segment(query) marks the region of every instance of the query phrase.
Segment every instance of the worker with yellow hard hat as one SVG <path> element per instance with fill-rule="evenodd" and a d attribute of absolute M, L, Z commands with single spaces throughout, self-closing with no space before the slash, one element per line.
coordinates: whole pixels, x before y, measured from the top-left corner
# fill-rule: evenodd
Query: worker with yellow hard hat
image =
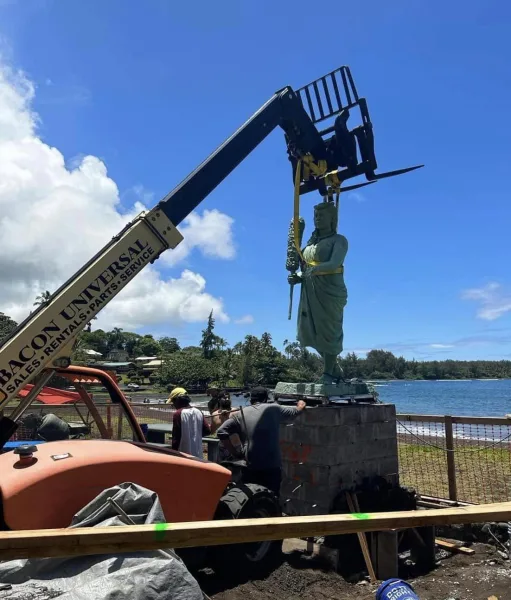
<path fill-rule="evenodd" d="M 167 404 L 172 403 L 176 409 L 173 415 L 172 442 L 172 448 L 199 458 L 203 458 L 202 441 L 202 437 L 209 435 L 211 432 L 211 427 L 207 424 L 203 414 L 198 408 L 191 406 L 190 402 L 190 398 L 185 388 L 177 387 L 172 390 L 168 399 Z"/>

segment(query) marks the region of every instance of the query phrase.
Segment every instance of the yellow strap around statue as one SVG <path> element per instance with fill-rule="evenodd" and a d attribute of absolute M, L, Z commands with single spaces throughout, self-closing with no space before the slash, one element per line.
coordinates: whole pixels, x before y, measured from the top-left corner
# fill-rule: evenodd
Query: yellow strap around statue
<path fill-rule="evenodd" d="M 315 276 L 329 275 L 336 274 L 343 274 L 344 272 L 344 267 L 342 266 L 337 268 L 325 271 L 320 272 L 316 272 L 311 275 Z M 306 263 L 308 264 L 306 265 L 313 266 L 319 266 L 324 263 L 315 261 L 311 261 Z"/>
<path fill-rule="evenodd" d="M 306 262 L 304 258 L 300 247 L 299 232 L 299 222 L 300 200 L 301 167 L 302 161 L 298 159 L 297 163 L 295 175 L 294 198 L 293 226 L 294 240 L 294 245 L 297 252 L 302 262 Z"/>
<path fill-rule="evenodd" d="M 300 194 L 301 173 L 302 159 L 298 159 L 295 176 L 294 197 L 293 226 L 294 240 L 294 246 L 302 262 L 309 266 L 319 266 L 323 263 L 315 261 L 306 261 L 300 248 L 299 231 Z M 324 174 L 326 171 L 326 161 L 320 161 L 320 166 L 318 169 L 309 155 L 309 159 L 305 161 L 308 168 L 314 172 Z M 344 267 L 342 266 L 335 269 L 314 273 L 313 276 L 319 276 L 337 274 L 344 274 Z M 336 190 L 337 196 L 336 202 L 338 205 L 338 200 L 340 193 L 340 182 Z M 313 164 L 316 170 L 312 169 Z"/>

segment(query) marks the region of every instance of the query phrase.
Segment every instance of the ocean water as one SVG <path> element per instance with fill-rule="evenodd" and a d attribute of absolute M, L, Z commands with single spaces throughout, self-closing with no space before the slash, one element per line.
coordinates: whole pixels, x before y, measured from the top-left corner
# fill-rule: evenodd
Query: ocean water
<path fill-rule="evenodd" d="M 468 416 L 496 416 L 503 417 L 511 412 L 511 380 L 441 380 L 437 381 L 400 381 L 378 382 L 376 389 L 382 402 L 394 403 L 398 413 Z"/>
<path fill-rule="evenodd" d="M 382 402 L 395 404 L 398 413 L 411 414 L 465 416 L 490 416 L 503 417 L 507 414 L 511 414 L 511 380 L 440 380 L 436 381 L 384 381 L 376 382 L 376 389 Z M 489 427 L 457 424 L 454 428 L 454 437 L 460 439 L 485 440 L 492 443 L 500 439 L 509 445 L 510 433 L 509 426 L 499 426 Z M 419 422 L 398 423 L 398 433 L 412 433 L 421 438 L 444 437 L 443 427 Z M 250 401 L 242 395 L 231 395 L 233 407 L 248 405 Z M 203 407 L 207 404 L 207 397 L 195 396 L 192 404 Z"/>

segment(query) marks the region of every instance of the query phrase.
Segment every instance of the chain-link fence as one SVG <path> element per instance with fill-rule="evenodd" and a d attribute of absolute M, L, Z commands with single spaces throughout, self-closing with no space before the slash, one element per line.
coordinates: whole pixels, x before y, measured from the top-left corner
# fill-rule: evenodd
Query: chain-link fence
<path fill-rule="evenodd" d="M 79 432 L 78 436 L 88 439 L 98 439 L 102 437 L 93 416 L 83 403 L 61 405 L 47 405 L 33 404 L 24 415 L 22 421 L 26 420 L 27 415 L 43 416 L 47 414 L 54 414 L 71 425 L 71 434 L 75 428 Z M 122 440 L 132 439 L 133 435 L 129 422 L 120 405 L 109 403 L 98 403 L 94 404 L 100 417 L 105 425 L 111 439 Z M 166 405 L 130 404 L 138 422 L 148 424 L 171 424 L 174 409 Z M 34 433 L 33 429 L 22 424 L 13 436 L 13 441 L 33 439 Z M 9 415 L 10 410 L 6 409 L 5 416 Z"/>
<path fill-rule="evenodd" d="M 422 495 L 473 503 L 511 501 L 511 419 L 487 417 L 463 417 L 399 414 L 397 423 L 401 483 L 413 487 Z M 102 437 L 93 417 L 83 403 L 64 405 L 32 405 L 28 412 L 37 415 L 53 413 L 72 425 L 80 437 L 91 439 Z M 120 406 L 112 403 L 96 402 L 95 406 L 106 427 L 110 438 L 129 440 L 133 438 L 130 425 Z M 148 425 L 171 424 L 174 410 L 169 405 L 141 404 L 130 404 L 139 423 Z M 22 425 L 14 435 L 13 440 L 31 440 L 34 432 Z M 165 432 L 165 441 L 170 443 L 170 432 Z"/>
<path fill-rule="evenodd" d="M 35 421 L 26 417 L 30 416 L 41 417 L 47 414 L 53 414 L 69 424 L 71 437 L 86 439 L 101 439 L 103 436 L 94 417 L 83 403 L 56 405 L 33 404 L 20 421 L 20 425 L 10 440 L 15 441 L 37 440 L 36 428 L 30 425 Z M 171 443 L 171 431 L 167 426 L 172 424 L 172 419 L 175 409 L 167 405 L 141 404 L 129 404 L 138 422 L 152 426 L 152 434 L 158 433 L 158 425 L 168 425 L 162 429 L 157 436 L 158 443 Z M 133 440 L 133 433 L 127 417 L 120 405 L 102 402 L 95 402 L 94 406 L 105 427 L 109 439 L 118 440 Z M 213 439 L 203 442 L 204 458 L 216 456 L 217 440 Z M 12 406 L 4 411 L 5 416 L 9 416 Z"/>
<path fill-rule="evenodd" d="M 511 501 L 511 420 L 503 418 L 414 415 L 398 415 L 398 433 L 400 468 L 400 479 L 403 484 L 413 486 L 420 494 L 472 503 L 485 503 L 507 501 Z"/>

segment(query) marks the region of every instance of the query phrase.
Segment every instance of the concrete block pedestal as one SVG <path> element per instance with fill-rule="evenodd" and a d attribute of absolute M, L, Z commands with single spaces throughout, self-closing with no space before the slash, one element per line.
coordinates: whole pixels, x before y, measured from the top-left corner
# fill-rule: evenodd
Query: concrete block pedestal
<path fill-rule="evenodd" d="M 293 423 L 281 426 L 281 445 L 283 476 L 281 491 L 282 510 L 290 515 L 327 514 L 331 511 L 334 500 L 342 491 L 356 490 L 364 480 L 382 476 L 398 486 L 398 454 L 395 405 L 387 404 L 343 404 L 307 408 Z"/>
<path fill-rule="evenodd" d="M 399 486 L 397 427 L 395 406 L 391 404 L 361 403 L 323 405 L 308 408 L 292 423 L 281 427 L 280 435 L 283 475 L 280 498 L 283 512 L 289 515 L 316 515 L 348 511 L 345 492 L 357 492 L 362 513 L 385 510 L 405 510 L 415 507 L 415 497 Z M 376 532 L 368 536 L 373 565 L 378 578 L 398 577 L 398 555 L 400 531 Z M 355 535 L 327 537 L 319 549 L 336 568 L 345 568 L 351 560 L 363 562 L 358 539 Z M 413 533 L 409 545 L 417 563 L 428 566 L 434 563 L 434 528 L 430 527 Z M 390 485 L 381 487 L 379 478 L 385 479 Z"/>

